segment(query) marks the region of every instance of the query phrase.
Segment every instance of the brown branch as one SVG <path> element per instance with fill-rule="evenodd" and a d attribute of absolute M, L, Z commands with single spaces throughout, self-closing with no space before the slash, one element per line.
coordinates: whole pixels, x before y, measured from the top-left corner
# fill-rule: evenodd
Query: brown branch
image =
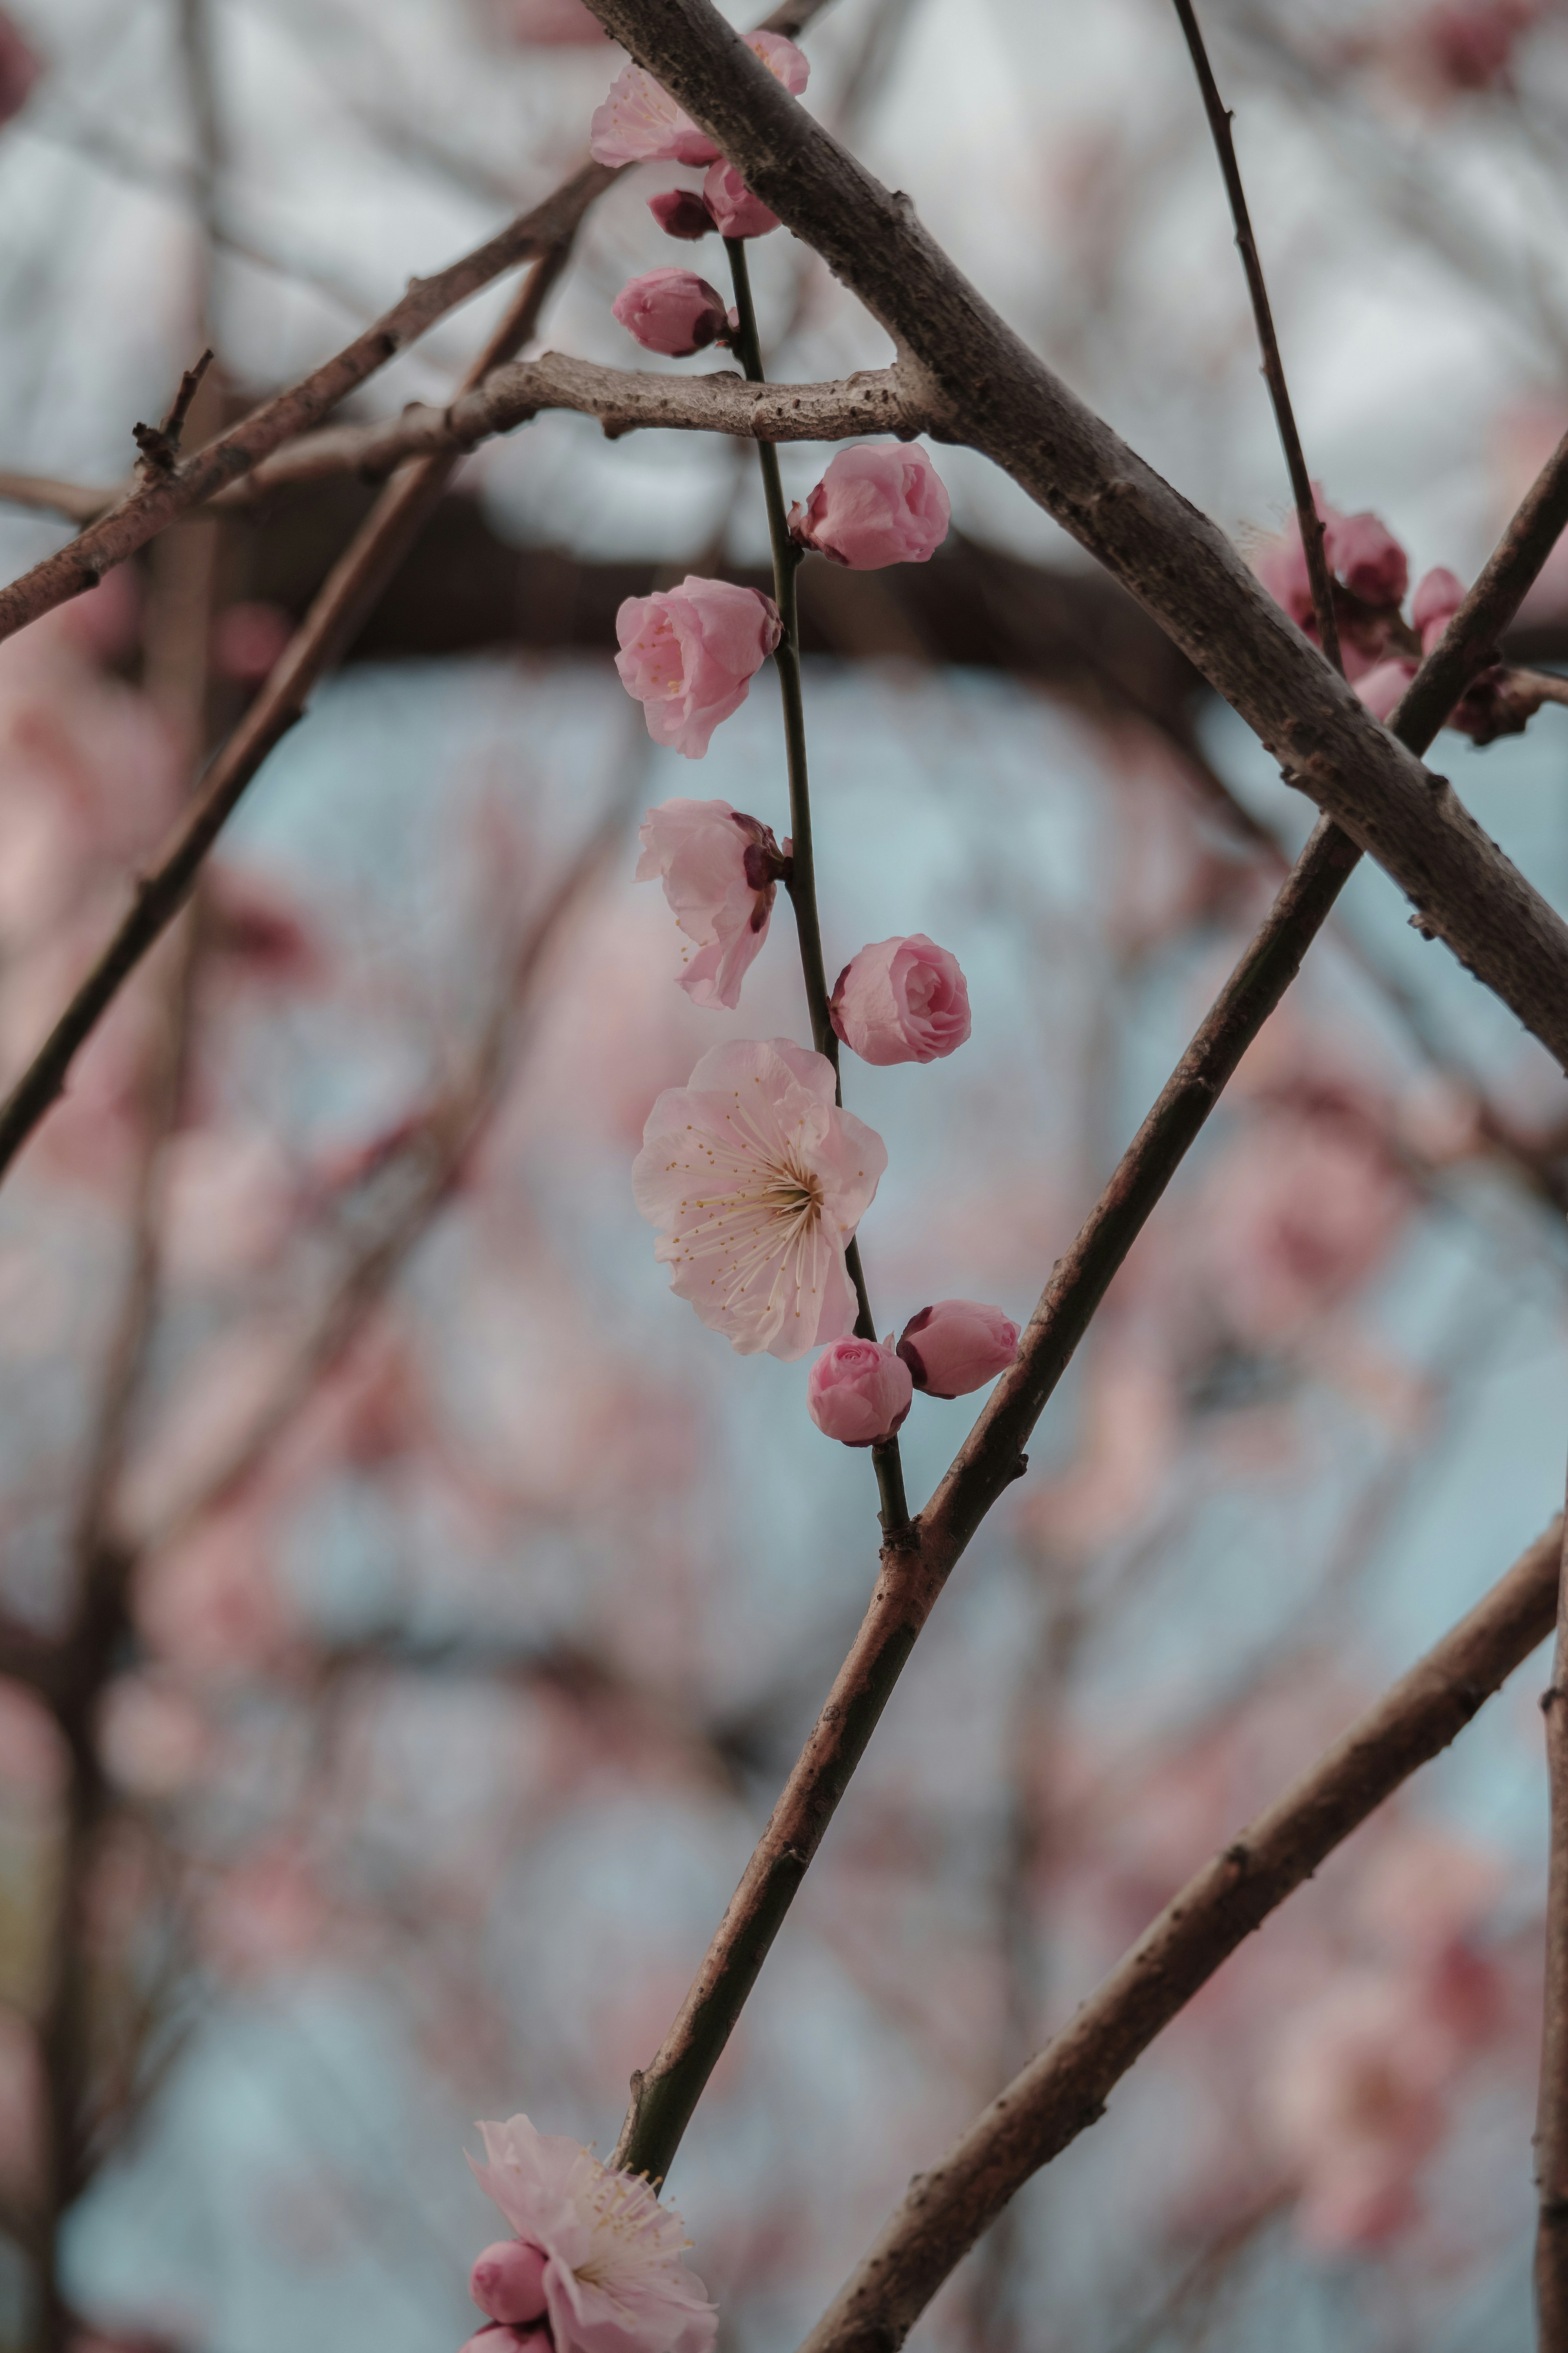
<path fill-rule="evenodd" d="M 1185 1884 L 1063 2031 L 1011 2083 L 929 2173 L 917 2177 L 905 2201 L 805 2344 L 805 2353 L 892 2353 L 943 2280 L 1024 2181 L 1102 2115 L 1110 2091 L 1151 2042 L 1249 1934 L 1417 1768 L 1447 1746 L 1491 1694 L 1552 1630 L 1563 1525 L 1560 1519 L 1537 1540 L 1491 1591 L 1261 1816 Z"/>
<path fill-rule="evenodd" d="M 1423 931 L 1439 936 L 1568 1065 L 1568 926 L 1494 845 L 1455 795 L 1383 729 L 1247 571 L 1229 542 L 1072 395 L 996 315 L 920 225 L 909 198 L 889 193 L 784 90 L 707 0 L 591 0 L 599 19 L 700 123 L 764 202 L 818 252 L 895 338 L 904 371 L 920 380 L 942 433 L 987 454 L 1122 581 L 1280 760 L 1289 777 L 1382 863 L 1415 902 Z M 1567 469 L 1557 526 L 1568 513 Z"/>

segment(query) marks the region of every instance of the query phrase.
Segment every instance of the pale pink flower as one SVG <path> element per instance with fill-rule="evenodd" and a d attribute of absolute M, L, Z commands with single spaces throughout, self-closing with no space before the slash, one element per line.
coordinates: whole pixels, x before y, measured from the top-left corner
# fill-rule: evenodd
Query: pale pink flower
<path fill-rule="evenodd" d="M 792 535 L 801 543 L 851 569 L 875 569 L 903 562 L 926 562 L 946 536 L 951 514 L 949 496 L 930 458 L 920 445 L 859 443 L 838 451 L 806 501 L 792 509 L 789 520 Z"/>
<path fill-rule="evenodd" d="M 1429 570 L 1418 583 L 1412 604 L 1412 624 L 1421 638 L 1424 653 L 1432 651 L 1464 599 L 1465 589 L 1453 571 L 1440 566 Z"/>
<path fill-rule="evenodd" d="M 624 600 L 617 613 L 617 671 L 628 692 L 644 703 L 648 732 L 654 740 L 695 759 L 705 754 L 714 728 L 745 700 L 751 679 L 780 640 L 777 607 L 757 590 L 689 575 L 677 588 Z"/>
<path fill-rule="evenodd" d="M 673 189 L 648 198 L 647 207 L 664 234 L 684 241 L 697 241 L 714 232 L 715 221 L 702 195 L 691 190 Z"/>
<path fill-rule="evenodd" d="M 951 1054 L 971 1036 L 971 1018 L 966 982 L 955 958 L 922 934 L 867 945 L 841 972 L 829 1007 L 836 1034 L 864 1060 L 879 1065 L 913 1061 L 924 1063 Z"/>
<path fill-rule="evenodd" d="M 679 928 L 699 948 L 679 980 L 694 1003 L 714 1010 L 738 1005 L 742 979 L 765 940 L 779 877 L 784 870 L 787 852 L 782 853 L 771 829 L 721 799 L 703 801 L 678 798 L 648 811 L 639 833 L 643 850 L 636 880 L 659 879 Z"/>
<path fill-rule="evenodd" d="M 701 2282 L 682 2260 L 686 2241 L 679 2214 L 659 2203 L 645 2178 L 610 2169 L 566 2137 L 541 2136 L 525 2115 L 500 2123 L 480 2123 L 488 2163 L 469 2161 L 477 2179 L 520 2239 L 544 2255 L 542 2284 L 552 2353 L 711 2353 L 718 2318 Z"/>
<path fill-rule="evenodd" d="M 834 1341 L 812 1366 L 807 1384 L 807 1407 L 813 1422 L 828 1437 L 853 1448 L 887 1442 L 897 1431 L 909 1413 L 913 1395 L 910 1370 L 889 1344 L 847 1336 Z"/>
<path fill-rule="evenodd" d="M 799 96 L 805 91 L 809 77 L 809 61 L 795 43 L 781 34 L 759 31 L 747 37 L 746 46 L 750 47 L 791 95 Z"/>
<path fill-rule="evenodd" d="M 1377 664 L 1355 681 L 1356 694 L 1380 722 L 1386 722 L 1398 705 L 1415 673 L 1416 664 L 1407 657 L 1394 657 Z"/>
<path fill-rule="evenodd" d="M 728 314 L 721 298 L 713 287 L 692 271 L 675 266 L 663 266 L 646 272 L 629 281 L 613 303 L 613 315 L 644 347 L 671 357 L 686 357 L 728 335 Z"/>
<path fill-rule="evenodd" d="M 994 1378 L 1016 1358 L 1020 1327 L 995 1307 L 963 1300 L 942 1300 L 920 1311 L 905 1326 L 897 1352 L 910 1368 L 915 1386 L 935 1398 L 950 1398 L 973 1392 Z"/>
<path fill-rule="evenodd" d="M 717 147 L 645 69 L 630 64 L 621 73 L 591 119 L 591 153 L 597 162 L 614 165 L 640 161 L 660 160 L 703 166 L 717 159 Z M 806 85 L 810 65 L 797 47 L 783 36 L 759 31 L 746 42 L 791 94 L 798 96 Z"/>
<path fill-rule="evenodd" d="M 539 2319 L 546 2310 L 544 2277 L 548 2258 L 541 2247 L 513 2239 L 496 2242 L 483 2250 L 470 2269 L 469 2298 L 493 2321 L 508 2325 L 527 2324 Z"/>
<path fill-rule="evenodd" d="M 1260 544 L 1253 554 L 1253 569 L 1261 585 L 1300 628 L 1315 638 L 1314 610 L 1310 575 L 1298 517 L 1292 513 L 1279 535 Z M 1319 485 L 1312 485 L 1319 516 L 1326 519 Z"/>
<path fill-rule="evenodd" d="M 765 235 L 780 226 L 779 217 L 752 194 L 734 167 L 721 160 L 710 166 L 703 184 L 702 199 L 713 224 L 724 237 L 733 238 L 755 238 Z"/>
<path fill-rule="evenodd" d="M 1332 573 L 1352 595 L 1378 608 L 1399 605 L 1408 584 L 1408 560 L 1404 549 L 1377 517 L 1364 510 L 1346 518 L 1336 514 L 1325 520 L 1325 554 Z"/>
<path fill-rule="evenodd" d="M 834 1070 L 826 1058 L 777 1039 L 721 1044 L 700 1060 L 686 1089 L 666 1089 L 653 1104 L 632 1176 L 639 1213 L 660 1229 L 655 1259 L 674 1268 L 671 1288 L 742 1355 L 762 1351 L 789 1361 L 852 1330 L 857 1305 L 844 1255 L 888 1163 L 880 1136 L 836 1104 Z"/>

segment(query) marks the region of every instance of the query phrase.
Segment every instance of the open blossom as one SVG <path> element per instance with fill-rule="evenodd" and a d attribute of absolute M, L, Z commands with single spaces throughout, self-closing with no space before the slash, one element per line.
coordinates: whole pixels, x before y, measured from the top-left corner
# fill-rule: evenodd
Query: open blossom
<path fill-rule="evenodd" d="M 630 64 L 618 76 L 591 120 L 591 153 L 596 162 L 615 165 L 641 161 L 662 160 L 703 166 L 717 159 L 718 149 L 648 72 Z M 806 85 L 810 65 L 797 47 L 783 36 L 759 31 L 746 42 L 791 94 L 798 96 Z"/>
<path fill-rule="evenodd" d="M 922 934 L 868 945 L 841 972 L 828 1009 L 837 1035 L 865 1060 L 879 1066 L 909 1061 L 926 1062 L 951 1054 L 971 1036 L 971 1018 L 966 982 L 955 958 Z"/>
<path fill-rule="evenodd" d="M 665 1090 L 655 1102 L 633 1172 L 634 1197 L 640 1213 L 659 1229 L 655 1259 L 674 1268 L 670 1288 L 742 1355 L 765 1351 L 787 1362 L 852 1330 L 857 1307 L 844 1254 L 887 1166 L 887 1151 L 876 1133 L 836 1105 L 834 1071 L 826 1058 L 778 1039 L 722 1043 L 700 1058 L 686 1088 Z"/>
<path fill-rule="evenodd" d="M 694 272 L 673 265 L 647 271 L 628 281 L 612 306 L 613 315 L 644 347 L 671 357 L 687 357 L 729 334 L 728 312 L 718 290 Z"/>
<path fill-rule="evenodd" d="M 689 575 L 677 588 L 624 600 L 617 613 L 617 671 L 628 692 L 644 703 L 648 732 L 654 740 L 695 759 L 706 754 L 714 728 L 745 701 L 750 681 L 780 640 L 778 607 L 757 590 Z"/>
<path fill-rule="evenodd" d="M 683 2227 L 679 2214 L 659 2203 L 646 2179 L 607 2168 L 568 2137 L 541 2135 L 524 2115 L 502 2123 L 480 2124 L 488 2163 L 469 2162 L 481 2187 L 500 2211 L 525 2249 L 542 2257 L 540 2348 L 556 2353 L 711 2353 L 718 2317 L 700 2280 L 685 2265 Z M 532 2266 L 492 2247 L 475 2266 L 475 2288 L 482 2268 L 502 2301 L 531 2300 L 526 2293 Z M 486 2331 L 475 2342 L 495 2346 L 499 2335 Z"/>
<path fill-rule="evenodd" d="M 742 978 L 765 938 L 779 878 L 784 870 L 789 846 L 782 853 L 771 828 L 721 799 L 707 801 L 676 798 L 648 811 L 639 833 L 643 850 L 636 880 L 660 879 L 679 928 L 699 948 L 679 978 L 694 1003 L 712 1009 L 735 1008 Z"/>
<path fill-rule="evenodd" d="M 1409 576 L 1406 553 L 1377 517 L 1365 511 L 1348 516 L 1326 502 L 1321 484 L 1312 484 L 1315 509 L 1323 525 L 1325 560 L 1333 582 L 1348 594 L 1335 596 L 1335 613 L 1346 675 L 1353 681 L 1375 667 L 1388 651 L 1390 612 L 1403 598 Z M 1297 515 L 1291 514 L 1279 536 L 1263 546 L 1253 556 L 1253 567 L 1261 584 L 1314 644 L 1318 636 L 1309 573 Z"/>
<path fill-rule="evenodd" d="M 923 1309 L 909 1321 L 898 1344 L 898 1355 L 909 1367 L 915 1386 L 935 1398 L 950 1398 L 973 1392 L 990 1381 L 1016 1359 L 1020 1327 L 996 1308 L 967 1300 L 943 1300 Z"/>
<path fill-rule="evenodd" d="M 881 568 L 900 562 L 927 562 L 946 536 L 951 514 L 949 496 L 929 456 L 920 445 L 861 443 L 839 450 L 805 501 L 792 508 L 789 522 L 792 535 L 803 545 L 854 570 Z"/>
<path fill-rule="evenodd" d="M 896 1433 L 910 1411 L 913 1393 L 910 1370 L 889 1344 L 847 1336 L 832 1342 L 811 1369 L 807 1385 L 807 1407 L 812 1419 L 824 1434 L 851 1447 L 864 1447 L 885 1442 Z"/>
<path fill-rule="evenodd" d="M 780 226 L 778 216 L 752 194 L 733 166 L 721 160 L 710 167 L 704 181 L 702 199 L 713 223 L 725 237 L 752 238 L 762 237 Z"/>

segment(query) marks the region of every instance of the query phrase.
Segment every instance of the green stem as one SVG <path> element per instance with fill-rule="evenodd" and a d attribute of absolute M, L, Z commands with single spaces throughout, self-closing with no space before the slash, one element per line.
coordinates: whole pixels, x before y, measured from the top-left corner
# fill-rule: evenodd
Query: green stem
<path fill-rule="evenodd" d="M 792 834 L 792 872 L 787 886 L 795 913 L 814 1047 L 833 1065 L 837 1103 L 843 1103 L 838 1039 L 832 1025 L 816 898 L 800 662 L 795 578 L 804 555 L 790 536 L 776 448 L 761 438 L 756 443 L 767 513 L 781 636 L 774 655 L 780 683 L 786 749 Z M 738 322 L 731 344 L 750 382 L 765 382 L 743 238 L 724 239 L 731 273 Z M 872 1449 L 885 1534 L 908 1525 L 909 1516 L 897 1439 Z M 846 1262 L 858 1297 L 857 1335 L 875 1342 L 877 1331 L 856 1240 L 849 1242 Z"/>

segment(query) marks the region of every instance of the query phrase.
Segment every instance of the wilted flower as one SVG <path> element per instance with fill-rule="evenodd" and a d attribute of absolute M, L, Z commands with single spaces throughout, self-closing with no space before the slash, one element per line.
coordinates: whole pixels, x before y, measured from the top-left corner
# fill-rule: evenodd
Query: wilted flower
<path fill-rule="evenodd" d="M 848 1336 L 833 1341 L 813 1366 L 807 1381 L 807 1406 L 812 1420 L 826 1436 L 854 1448 L 884 1443 L 896 1433 L 910 1411 L 913 1393 L 910 1369 L 890 1345 Z"/>
<path fill-rule="evenodd" d="M 648 811 L 639 833 L 643 850 L 636 880 L 659 879 L 680 929 L 700 949 L 679 978 L 694 1003 L 712 1009 L 735 1008 L 742 978 L 766 935 L 778 881 L 786 869 L 787 849 L 782 853 L 771 828 L 721 799 L 703 801 L 678 798 Z"/>
<path fill-rule="evenodd" d="M 839 450 L 805 501 L 791 509 L 790 533 L 801 544 L 854 569 L 881 568 L 899 562 L 927 562 L 946 535 L 952 512 L 948 494 L 929 456 L 920 445 L 864 443 Z"/>
<path fill-rule="evenodd" d="M 655 1256 L 674 1270 L 670 1287 L 742 1355 L 765 1351 L 786 1361 L 851 1331 L 857 1308 L 844 1255 L 887 1165 L 886 1148 L 872 1129 L 836 1106 L 834 1069 L 825 1057 L 777 1039 L 725 1042 L 700 1058 L 687 1088 L 667 1090 L 656 1100 L 632 1175 L 637 1207 L 660 1231 Z"/>
<path fill-rule="evenodd" d="M 864 948 L 839 975 L 829 1008 L 835 1032 L 863 1060 L 879 1065 L 939 1059 L 953 1052 L 972 1033 L 966 981 L 954 957 L 922 934 L 888 940 Z"/>
<path fill-rule="evenodd" d="M 644 703 L 648 731 L 653 739 L 695 759 L 705 754 L 715 726 L 733 712 L 746 697 L 751 679 L 779 641 L 780 623 L 776 606 L 757 590 L 689 575 L 677 588 L 624 600 L 617 613 L 617 670 L 628 692 Z"/>
<path fill-rule="evenodd" d="M 470 2162 L 476 2177 L 527 2249 L 542 2256 L 542 2340 L 555 2353 L 710 2353 L 716 2334 L 716 2315 L 701 2282 L 682 2261 L 686 2242 L 679 2215 L 660 2204 L 645 2178 L 608 2168 L 568 2137 L 541 2135 L 524 2115 L 502 2123 L 480 2123 L 488 2163 Z M 528 2285 L 523 2263 L 501 2263 L 502 2250 L 491 2248 L 475 2267 L 475 2286 L 480 2268 L 494 2269 L 502 2301 Z"/>
<path fill-rule="evenodd" d="M 997 1308 L 967 1300 L 943 1300 L 923 1309 L 908 1322 L 898 1345 L 898 1355 L 909 1366 L 915 1386 L 935 1398 L 949 1398 L 970 1393 L 986 1384 L 1015 1360 L 1020 1328 Z"/>

